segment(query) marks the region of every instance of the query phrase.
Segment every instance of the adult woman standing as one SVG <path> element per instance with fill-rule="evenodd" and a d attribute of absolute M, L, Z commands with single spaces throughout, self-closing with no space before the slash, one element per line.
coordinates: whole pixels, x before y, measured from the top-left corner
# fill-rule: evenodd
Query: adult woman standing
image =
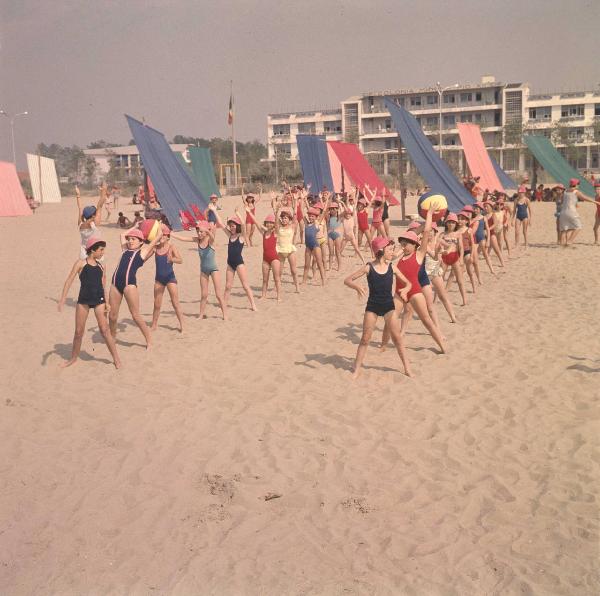
<path fill-rule="evenodd" d="M 573 177 L 569 182 L 569 191 L 564 193 L 561 210 L 559 218 L 560 236 L 560 242 L 563 247 L 566 247 L 574 242 L 575 239 L 582 227 L 581 220 L 577 211 L 577 204 L 579 200 L 596 204 L 597 202 L 578 191 L 579 179 Z"/>

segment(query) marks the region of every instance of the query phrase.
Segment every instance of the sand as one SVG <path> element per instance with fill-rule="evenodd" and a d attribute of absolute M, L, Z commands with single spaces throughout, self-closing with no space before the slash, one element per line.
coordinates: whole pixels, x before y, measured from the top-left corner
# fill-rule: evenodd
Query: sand
<path fill-rule="evenodd" d="M 599 247 L 590 245 L 593 208 L 582 206 L 585 228 L 576 249 L 560 250 L 554 244 L 553 204 L 535 204 L 531 249 L 520 253 L 496 281 L 484 271 L 484 285 L 466 308 L 457 307 L 460 324 L 451 325 L 439 310 L 450 353 L 438 356 L 419 322 L 411 324 L 406 340 L 416 379 L 405 378 L 395 351 L 368 350 L 364 377 L 353 383 L 349 371 L 355 355 L 364 307 L 337 275 L 324 290 L 311 285 L 295 296 L 287 273 L 283 304 L 270 297 L 252 314 L 238 281 L 232 296 L 231 321 L 224 323 L 211 297 L 207 320 L 198 320 L 198 257 L 189 245 L 180 245 L 185 263 L 176 268 L 185 315 L 186 331 L 180 335 L 168 300 L 150 353 L 144 349 L 141 335 L 123 308 L 118 348 L 125 368 L 115 372 L 92 316 L 88 321 L 81 361 L 71 369 L 58 369 L 70 352 L 74 322 L 73 300 L 58 314 L 55 301 L 79 250 L 73 199 L 42 207 L 33 217 L 0 220 L 4 249 L 0 252 L 3 397 L 1 403 L 0 594 L 44 594 L 218 594 L 409 594 L 419 595 L 544 594 L 585 595 L 599 593 L 598 437 L 600 362 L 598 347 Z M 150 261 L 138 274 L 143 314 L 151 319 L 154 264 Z M 103 227 L 110 273 L 119 257 L 116 227 Z M 259 291 L 260 246 L 245 250 L 252 285 Z M 225 270 L 225 235 L 218 238 L 218 262 Z M 356 268 L 357 260 L 346 257 L 343 274 Z M 224 213 L 232 213 L 232 199 L 226 199 Z M 120 206 L 129 215 L 135 206 Z M 77 282 L 69 295 L 76 300 Z"/>

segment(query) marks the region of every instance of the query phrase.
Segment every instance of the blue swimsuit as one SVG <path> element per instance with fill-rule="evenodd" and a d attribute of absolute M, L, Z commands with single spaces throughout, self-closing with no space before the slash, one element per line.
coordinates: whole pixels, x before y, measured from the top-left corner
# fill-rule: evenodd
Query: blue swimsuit
<path fill-rule="evenodd" d="M 128 285 L 137 286 L 136 274 L 138 269 L 143 266 L 144 263 L 139 250 L 125 250 L 122 255 L 121 259 L 112 279 L 112 283 L 121 294 L 123 294 L 125 289 Z"/>
<path fill-rule="evenodd" d="M 522 221 L 526 219 L 528 219 L 528 211 L 526 202 L 521 204 L 517 203 L 516 206 L 516 218 Z"/>
<path fill-rule="evenodd" d="M 474 236 L 475 243 L 479 244 L 479 243 L 483 241 L 485 237 L 485 222 L 484 218 L 481 218 L 478 222 L 478 226 Z"/>
<path fill-rule="evenodd" d="M 318 226 L 315 224 L 307 224 L 305 227 L 305 242 L 306 246 L 309 250 L 313 250 L 319 246 L 319 243 L 316 237 L 319 230 Z"/>
<path fill-rule="evenodd" d="M 329 225 L 330 231 L 328 232 L 328 236 L 331 240 L 335 240 L 340 237 L 340 232 L 339 234 L 336 230 L 339 225 L 339 221 L 337 216 L 330 216 L 329 219 Z"/>
<path fill-rule="evenodd" d="M 155 253 L 155 262 L 156 266 L 155 281 L 165 286 L 170 283 L 177 283 L 173 268 L 173 264 L 168 261 L 168 253 L 161 255 Z"/>
<path fill-rule="evenodd" d="M 215 258 L 216 254 L 214 249 L 210 244 L 203 248 L 198 245 L 198 252 L 200 259 L 200 269 L 203 274 L 209 275 L 213 272 L 218 271 Z"/>
<path fill-rule="evenodd" d="M 428 285 L 430 285 L 430 280 L 425 267 L 425 259 L 424 259 L 419 269 L 418 274 L 418 280 L 421 287 Z"/>
<path fill-rule="evenodd" d="M 239 237 L 232 241 L 230 238 L 228 245 L 228 253 L 227 264 L 235 271 L 239 265 L 245 264 L 242 255 L 242 251 L 244 246 Z"/>

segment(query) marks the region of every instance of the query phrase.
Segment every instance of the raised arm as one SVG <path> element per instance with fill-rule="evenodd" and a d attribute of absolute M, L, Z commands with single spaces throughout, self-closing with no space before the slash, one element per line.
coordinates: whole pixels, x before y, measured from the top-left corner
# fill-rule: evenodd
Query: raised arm
<path fill-rule="evenodd" d="M 197 237 L 180 236 L 175 232 L 171 232 L 171 238 L 179 241 L 186 242 L 197 242 Z"/>
<path fill-rule="evenodd" d="M 592 199 L 580 191 L 578 191 L 580 190 L 576 191 L 576 195 L 579 200 L 596 204 L 600 204 L 600 201 Z"/>
<path fill-rule="evenodd" d="M 426 255 L 432 228 L 433 213 L 439 208 L 439 204 L 435 202 L 430 205 L 430 207 L 427 212 L 425 224 L 422 234 L 421 244 L 418 249 L 418 254 L 420 257 L 420 262 L 422 262 Z"/>
<path fill-rule="evenodd" d="M 155 248 L 162 236 L 162 229 L 159 227 L 155 237 L 148 245 L 144 245 L 140 250 L 140 255 L 145 262 L 148 258 L 154 253 Z"/>
<path fill-rule="evenodd" d="M 96 208 L 96 212 L 94 222 L 98 227 L 100 225 L 102 217 L 101 214 L 101 210 L 106 200 L 107 196 L 107 186 L 105 180 L 100 187 L 100 196 Z"/>
<path fill-rule="evenodd" d="M 64 284 L 63 288 L 62 293 L 58 302 L 57 308 L 59 312 L 62 312 L 62 309 L 66 300 L 67 295 L 72 284 L 76 276 L 81 270 L 85 264 L 87 260 L 78 260 L 73 266 Z"/>
<path fill-rule="evenodd" d="M 238 209 L 236 207 L 235 212 L 236 216 L 238 217 L 241 223 L 241 234 L 244 240 L 244 243 L 248 244 L 247 232 L 246 230 L 245 219 L 241 217 L 241 215 Z"/>
<path fill-rule="evenodd" d="M 246 212 L 252 221 L 263 235 L 266 231 L 266 228 L 260 223 L 257 221 L 254 215 L 249 207 L 246 207 Z"/>
<path fill-rule="evenodd" d="M 76 184 L 75 189 L 75 191 L 76 201 L 78 209 L 78 219 L 77 223 L 78 227 L 81 222 L 82 216 L 82 208 L 81 204 L 80 191 L 78 186 Z"/>

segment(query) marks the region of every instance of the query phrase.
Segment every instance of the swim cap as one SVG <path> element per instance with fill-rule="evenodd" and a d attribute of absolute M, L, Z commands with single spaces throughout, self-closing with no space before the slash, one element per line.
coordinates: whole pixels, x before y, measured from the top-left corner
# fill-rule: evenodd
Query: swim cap
<path fill-rule="evenodd" d="M 85 247 L 86 251 L 92 248 L 95 244 L 99 244 L 103 246 L 106 246 L 106 242 L 100 238 L 98 237 L 90 237 L 86 243 Z"/>
<path fill-rule="evenodd" d="M 82 217 L 85 219 L 89 219 L 93 217 L 96 213 L 97 211 L 95 206 L 87 206 L 83 208 L 82 213 Z"/>

